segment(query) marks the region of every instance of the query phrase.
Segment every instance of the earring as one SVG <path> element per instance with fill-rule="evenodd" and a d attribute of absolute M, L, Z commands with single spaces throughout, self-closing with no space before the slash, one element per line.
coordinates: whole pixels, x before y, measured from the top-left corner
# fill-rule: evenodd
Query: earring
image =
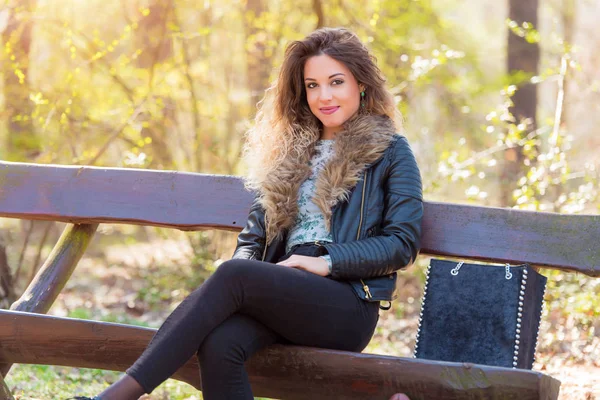
<path fill-rule="evenodd" d="M 364 99 L 365 95 L 365 91 L 363 91 L 365 90 L 361 91 L 360 96 L 361 94 L 361 103 L 360 101 L 361 107 L 363 107 L 364 109 L 365 105 L 365 101 Z"/>

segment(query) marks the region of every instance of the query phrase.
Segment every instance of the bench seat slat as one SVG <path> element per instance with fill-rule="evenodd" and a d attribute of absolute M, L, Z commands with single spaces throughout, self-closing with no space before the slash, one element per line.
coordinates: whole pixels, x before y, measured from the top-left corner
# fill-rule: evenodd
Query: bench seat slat
<path fill-rule="evenodd" d="M 315 400 L 332 398 L 386 400 L 394 393 L 405 392 L 413 399 L 483 399 L 494 398 L 528 400 L 549 400 L 557 398 L 560 382 L 539 372 L 465 364 L 440 362 L 290 346 L 275 345 L 258 352 L 248 363 L 248 371 L 255 395 L 300 400 L 308 399 Z M 61 365 L 123 371 L 131 365 L 148 343 L 155 330 L 146 328 L 0 310 L 0 362 L 8 362 Z M 197 363 L 192 359 L 174 377 L 197 388 L 201 387 Z"/>

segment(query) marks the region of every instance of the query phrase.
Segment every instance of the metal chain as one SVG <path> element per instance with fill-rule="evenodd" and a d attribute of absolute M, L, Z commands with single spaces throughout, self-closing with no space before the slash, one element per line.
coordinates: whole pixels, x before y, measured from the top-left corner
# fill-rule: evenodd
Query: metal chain
<path fill-rule="evenodd" d="M 510 270 L 510 264 L 506 263 L 505 265 L 505 269 L 506 273 L 505 276 L 506 280 L 510 280 L 512 278 L 512 274 Z"/>
<path fill-rule="evenodd" d="M 506 263 L 505 266 L 505 279 L 510 280 L 513 276 L 510 270 L 510 264 Z M 460 269 L 464 263 L 463 261 L 462 261 L 458 263 L 456 267 L 451 270 L 451 274 L 454 276 L 457 276 L 460 270 Z"/>
<path fill-rule="evenodd" d="M 462 261 L 458 263 L 456 267 L 451 270 L 451 274 L 454 276 L 458 275 L 460 269 L 464 263 L 463 261 Z"/>

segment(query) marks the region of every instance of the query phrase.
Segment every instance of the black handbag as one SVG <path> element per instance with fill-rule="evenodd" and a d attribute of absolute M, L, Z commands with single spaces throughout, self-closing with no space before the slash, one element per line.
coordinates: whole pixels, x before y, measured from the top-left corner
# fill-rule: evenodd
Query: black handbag
<path fill-rule="evenodd" d="M 414 355 L 417 358 L 435 360 L 472 363 L 513 368 L 532 369 L 547 277 L 537 273 L 529 264 L 497 266 L 472 264 L 436 259 L 432 259 L 428 268 Z"/>

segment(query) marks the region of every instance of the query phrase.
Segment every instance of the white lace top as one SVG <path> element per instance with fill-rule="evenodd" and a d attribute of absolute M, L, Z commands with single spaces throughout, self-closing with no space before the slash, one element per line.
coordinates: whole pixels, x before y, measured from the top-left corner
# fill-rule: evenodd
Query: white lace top
<path fill-rule="evenodd" d="M 325 226 L 324 217 L 318 207 L 312 200 L 318 175 L 323 169 L 327 162 L 333 155 L 333 148 L 334 140 L 319 140 L 316 145 L 315 149 L 315 153 L 309 163 L 313 173 L 300 185 L 298 196 L 298 213 L 294 224 L 288 234 L 286 246 L 287 253 L 294 245 L 318 241 L 327 242 L 332 242 L 332 236 Z M 323 256 L 330 264 L 329 255 Z"/>

